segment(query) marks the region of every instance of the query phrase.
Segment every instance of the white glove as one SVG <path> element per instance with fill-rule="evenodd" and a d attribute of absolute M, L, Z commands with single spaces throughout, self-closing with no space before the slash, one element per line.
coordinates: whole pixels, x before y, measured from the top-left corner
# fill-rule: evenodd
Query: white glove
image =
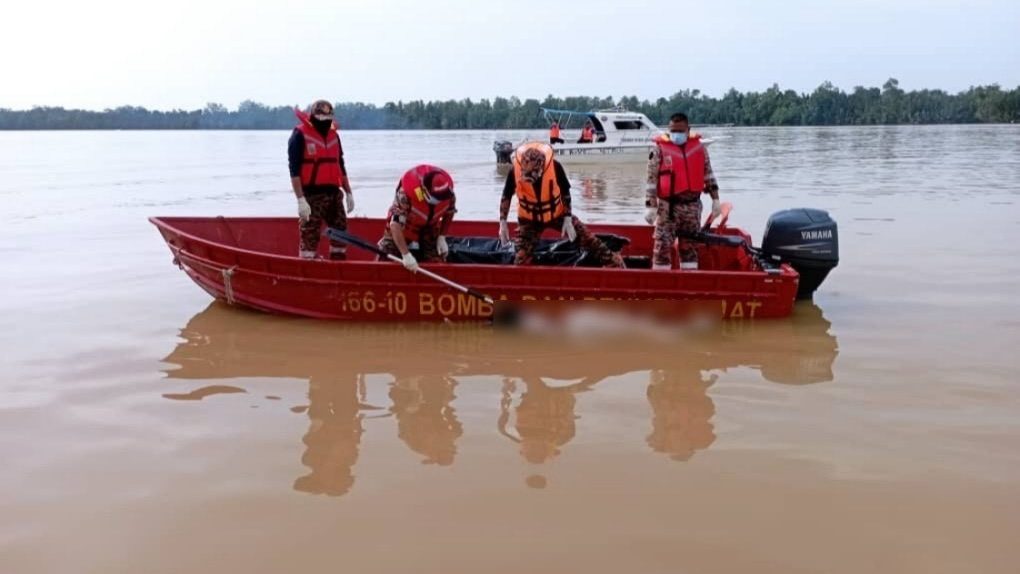
<path fill-rule="evenodd" d="M 505 219 L 501 219 L 499 223 L 499 238 L 501 246 L 506 246 L 510 244 L 510 239 L 508 223 Z"/>
<path fill-rule="evenodd" d="M 353 193 L 348 191 L 349 192 L 345 192 L 346 206 L 346 211 L 348 214 L 354 211 L 355 207 L 355 201 L 354 203 Z"/>
<path fill-rule="evenodd" d="M 440 256 L 445 258 L 449 251 L 448 245 L 445 237 L 440 235 L 437 239 L 436 243 L 437 251 Z"/>
<path fill-rule="evenodd" d="M 572 242 L 576 240 L 576 233 L 571 216 L 565 216 L 562 229 L 562 236 L 567 238 L 568 240 Z"/>
<path fill-rule="evenodd" d="M 653 197 L 646 202 L 646 209 L 644 219 L 649 225 L 654 224 L 657 217 L 657 199 Z"/>
<path fill-rule="evenodd" d="M 712 217 L 718 217 L 721 213 L 721 207 L 720 200 L 716 198 L 712 200 Z"/>
<path fill-rule="evenodd" d="M 307 221 L 310 217 L 311 213 L 311 208 L 304 196 L 297 198 L 299 219 L 303 221 Z"/>
<path fill-rule="evenodd" d="M 418 263 L 413 255 L 409 252 L 402 256 L 402 262 L 405 268 L 413 272 L 417 272 L 418 268 Z"/>

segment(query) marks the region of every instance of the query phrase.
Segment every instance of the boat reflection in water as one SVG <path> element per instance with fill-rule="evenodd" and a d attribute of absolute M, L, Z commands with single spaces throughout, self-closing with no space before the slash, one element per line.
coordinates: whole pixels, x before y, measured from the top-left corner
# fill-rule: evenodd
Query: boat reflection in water
<path fill-rule="evenodd" d="M 243 392 L 245 378 L 307 379 L 309 404 L 290 409 L 309 418 L 301 461 L 310 471 L 293 482 L 296 491 L 340 497 L 352 489 L 363 435 L 369 418 L 395 420 L 397 437 L 426 465 L 453 466 L 464 430 L 456 408 L 458 388 L 471 391 L 470 414 L 498 403 L 499 409 L 493 415 L 495 429 L 534 469 L 556 458 L 577 434 L 578 395 L 599 392 L 599 384 L 612 377 L 627 376 L 647 380 L 645 395 L 651 411 L 650 429 L 644 438 L 651 451 L 684 462 L 716 440 L 712 420 L 717 410 L 707 391 L 728 368 L 756 369 L 769 382 L 798 385 L 831 381 L 838 344 L 818 306 L 801 302 L 790 319 L 773 321 L 724 322 L 670 342 L 644 340 L 627 332 L 624 337 L 577 340 L 543 337 L 533 333 L 509 333 L 478 325 L 396 324 L 355 325 L 275 317 L 213 303 L 181 329 L 182 342 L 165 359 L 169 379 L 204 381 L 204 385 L 187 393 L 164 394 L 169 399 L 199 398 L 220 392 Z M 389 406 L 370 404 L 368 390 L 380 375 L 387 379 Z M 538 473 L 525 479 L 529 487 L 542 488 L 547 480 Z M 476 401 L 488 388 L 500 396 Z M 491 388 L 485 377 L 503 384 Z"/>

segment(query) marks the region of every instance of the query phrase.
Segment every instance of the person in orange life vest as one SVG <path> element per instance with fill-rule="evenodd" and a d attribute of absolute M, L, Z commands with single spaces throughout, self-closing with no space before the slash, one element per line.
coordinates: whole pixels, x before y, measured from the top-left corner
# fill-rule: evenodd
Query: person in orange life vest
<path fill-rule="evenodd" d="M 550 140 L 550 144 L 565 143 L 561 136 L 559 122 L 554 120 L 550 128 L 549 132 Z"/>
<path fill-rule="evenodd" d="M 419 264 L 409 248 L 409 242 L 417 242 L 423 261 L 444 261 L 449 251 L 445 236 L 456 211 L 453 179 L 445 170 L 431 165 L 421 164 L 407 171 L 398 184 L 394 200 L 389 210 L 388 221 L 383 237 L 378 244 L 381 249 L 388 253 L 402 258 L 404 266 L 411 271 L 417 271 Z"/>
<path fill-rule="evenodd" d="M 516 195 L 518 202 L 518 235 L 516 248 L 515 265 L 530 264 L 542 233 L 547 229 L 556 229 L 571 241 L 579 240 L 581 248 L 590 253 L 605 267 L 625 267 L 619 253 L 614 253 L 571 214 L 570 183 L 561 164 L 552 157 L 554 153 L 551 146 L 542 142 L 530 142 L 521 145 L 513 154 L 513 169 L 508 173 L 500 205 L 499 239 L 502 245 L 510 244 L 509 229 L 507 220 L 512 198 Z"/>
<path fill-rule="evenodd" d="M 306 112 L 295 110 L 298 122 L 291 135 L 288 145 L 289 167 L 293 192 L 297 197 L 300 235 L 299 257 L 310 259 L 315 257 L 321 234 L 322 225 L 343 230 L 347 228 L 346 214 L 354 209 L 354 199 L 347 176 L 342 147 L 337 126 L 334 122 L 334 108 L 328 101 L 318 100 L 309 106 Z M 346 245 L 331 239 L 329 256 L 333 261 L 346 259 Z M 341 198 L 341 192 L 346 198 L 346 211 Z"/>
<path fill-rule="evenodd" d="M 699 232 L 702 206 L 701 193 L 708 193 L 712 199 L 712 213 L 718 217 L 720 210 L 718 187 L 705 146 L 698 135 L 691 134 L 687 115 L 680 113 L 671 115 L 668 134 L 661 134 L 653 139 L 656 145 L 649 155 L 646 185 L 646 222 L 655 225 L 652 268 L 656 270 L 667 270 L 671 268 L 672 245 L 676 239 L 680 239 L 681 270 L 696 270 L 698 266 L 698 256 L 694 245 L 683 238 Z"/>
<path fill-rule="evenodd" d="M 581 135 L 576 143 L 593 143 L 595 138 L 595 130 L 592 122 L 589 119 L 584 125 L 582 129 Z"/>

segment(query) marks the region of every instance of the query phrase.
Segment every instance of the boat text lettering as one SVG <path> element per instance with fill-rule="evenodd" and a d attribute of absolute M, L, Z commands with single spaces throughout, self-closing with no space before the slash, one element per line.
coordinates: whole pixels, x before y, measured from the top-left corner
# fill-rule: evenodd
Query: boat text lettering
<path fill-rule="evenodd" d="M 493 305 L 463 293 L 433 293 L 427 292 L 409 293 L 401 291 L 376 292 L 367 290 L 342 292 L 339 298 L 341 310 L 352 315 L 416 315 L 423 318 L 474 318 L 483 319 L 493 316 Z M 566 296 L 542 296 L 523 294 L 512 297 L 502 294 L 495 297 L 496 301 L 545 302 L 576 301 L 641 301 L 641 299 L 624 297 Z M 763 305 L 761 301 L 721 300 L 721 317 L 729 319 L 754 319 Z"/>
<path fill-rule="evenodd" d="M 804 231 L 801 232 L 803 241 L 804 240 L 833 239 L 833 234 L 831 229 L 822 230 Z"/>

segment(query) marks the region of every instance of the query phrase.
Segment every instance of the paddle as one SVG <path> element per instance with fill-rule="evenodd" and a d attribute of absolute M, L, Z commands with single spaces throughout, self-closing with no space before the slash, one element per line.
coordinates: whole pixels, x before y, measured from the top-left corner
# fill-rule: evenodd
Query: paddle
<path fill-rule="evenodd" d="M 395 262 L 402 264 L 402 259 L 386 252 L 381 249 L 376 245 L 368 242 L 358 237 L 338 229 L 330 228 L 327 232 L 330 238 L 346 242 L 371 252 Z M 489 304 L 495 303 L 492 298 L 472 288 L 461 285 L 419 266 L 417 272 L 446 285 L 456 290 L 481 300 Z"/>

